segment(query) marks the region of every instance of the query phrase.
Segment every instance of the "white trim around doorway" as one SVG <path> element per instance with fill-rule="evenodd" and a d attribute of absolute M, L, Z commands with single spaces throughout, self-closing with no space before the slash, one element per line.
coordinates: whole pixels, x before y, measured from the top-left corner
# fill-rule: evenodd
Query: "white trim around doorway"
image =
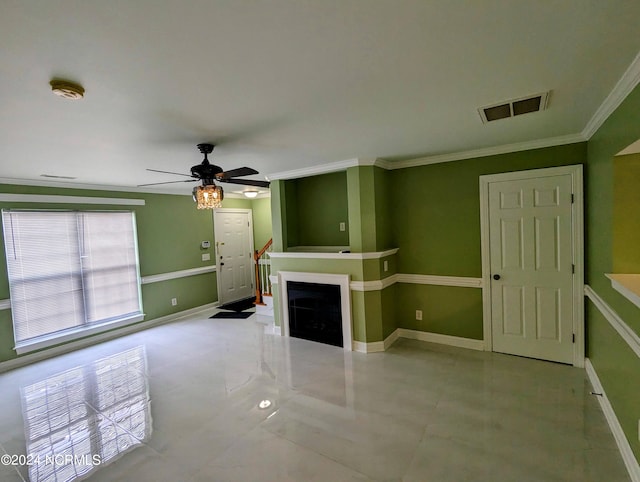
<path fill-rule="evenodd" d="M 480 205 L 483 303 L 483 330 L 485 351 L 493 351 L 492 338 L 490 264 L 489 211 L 489 184 L 493 182 L 529 179 L 550 176 L 571 175 L 574 200 L 572 205 L 573 235 L 572 243 L 573 247 L 575 271 L 573 287 L 573 330 L 575 337 L 573 356 L 573 366 L 584 368 L 585 361 L 584 293 L 584 249 L 583 190 L 583 165 L 571 165 L 556 167 L 512 172 L 480 176 Z"/>
<path fill-rule="evenodd" d="M 218 243 L 215 236 L 216 229 L 215 224 L 215 217 L 216 213 L 232 213 L 247 214 L 249 226 L 249 257 L 251 261 L 251 268 L 253 271 L 254 264 L 253 257 L 254 249 L 253 222 L 252 209 L 236 208 L 215 208 L 212 212 L 214 246 L 215 266 L 215 270 L 218 274 L 217 279 L 217 287 L 218 301 L 222 300 L 222 293 L 221 272 L 220 257 L 218 253 Z M 252 296 L 254 295 L 255 285 L 256 282 L 254 273 L 251 273 L 252 285 Z M 239 300 L 228 300 L 224 303 L 230 303 Z"/>

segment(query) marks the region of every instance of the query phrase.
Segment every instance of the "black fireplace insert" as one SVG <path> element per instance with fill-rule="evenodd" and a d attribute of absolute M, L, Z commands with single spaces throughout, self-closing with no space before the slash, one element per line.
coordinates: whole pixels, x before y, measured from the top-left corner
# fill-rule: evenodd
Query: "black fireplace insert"
<path fill-rule="evenodd" d="M 342 319 L 340 285 L 287 281 L 289 324 L 289 330 L 290 336 L 332 345 L 343 347 Z"/>

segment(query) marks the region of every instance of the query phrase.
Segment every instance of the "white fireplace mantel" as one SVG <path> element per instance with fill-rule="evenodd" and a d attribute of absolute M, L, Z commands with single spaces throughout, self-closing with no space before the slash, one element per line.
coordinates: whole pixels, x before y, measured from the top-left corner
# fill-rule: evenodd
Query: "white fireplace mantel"
<path fill-rule="evenodd" d="M 345 351 L 352 351 L 353 340 L 352 333 L 351 299 L 350 286 L 350 275 L 346 274 L 334 274 L 280 271 L 278 274 L 278 281 L 280 297 L 280 306 L 282 325 L 282 330 L 281 332 L 283 336 L 290 336 L 289 330 L 288 295 L 286 287 L 288 281 L 312 283 L 335 285 L 340 286 L 341 308 L 343 347 Z"/>

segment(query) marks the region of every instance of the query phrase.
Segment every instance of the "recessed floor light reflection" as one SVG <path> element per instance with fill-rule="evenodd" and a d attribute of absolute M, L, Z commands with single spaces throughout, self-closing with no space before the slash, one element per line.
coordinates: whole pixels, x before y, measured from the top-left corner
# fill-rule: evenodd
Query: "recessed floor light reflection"
<path fill-rule="evenodd" d="M 266 399 L 259 402 L 258 407 L 261 409 L 265 409 L 269 408 L 272 404 L 273 403 L 269 400 L 266 400 Z"/>

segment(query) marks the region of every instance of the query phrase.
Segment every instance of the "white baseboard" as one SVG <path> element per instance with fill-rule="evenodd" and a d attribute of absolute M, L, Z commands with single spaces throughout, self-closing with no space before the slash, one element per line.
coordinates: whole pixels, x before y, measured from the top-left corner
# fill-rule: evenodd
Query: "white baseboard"
<path fill-rule="evenodd" d="M 383 341 L 371 342 L 367 343 L 358 341 L 352 341 L 353 350 L 362 353 L 372 353 L 385 351 L 400 338 L 414 339 L 418 340 L 481 351 L 485 350 L 483 340 L 478 340 L 413 330 L 398 328 Z"/>
<path fill-rule="evenodd" d="M 618 447 L 632 482 L 640 482 L 640 467 L 612 407 L 602 386 L 595 370 L 588 357 L 585 361 L 585 368 L 590 381 L 595 393 L 599 393 L 603 395 L 597 397 L 601 407 Z"/>
<path fill-rule="evenodd" d="M 399 337 L 435 343 L 480 351 L 484 351 L 484 341 L 435 333 L 399 328 L 397 330 Z"/>
<path fill-rule="evenodd" d="M 175 321 L 201 313 L 212 309 L 218 307 L 218 302 L 208 304 L 204 305 L 132 325 L 100 334 L 33 353 L 2 362 L 0 362 L 0 373 L 1 373 L 49 358 L 90 346 L 126 335 L 145 330 L 149 328 Z"/>
<path fill-rule="evenodd" d="M 352 342 L 352 351 L 358 352 L 361 353 L 369 353 L 367 343 L 354 340 Z"/>
<path fill-rule="evenodd" d="M 352 350 L 358 352 L 363 353 L 367 353 L 384 352 L 384 347 L 383 342 L 380 341 L 376 342 L 369 342 L 371 343 L 357 341 L 353 340 L 352 343 Z"/>
<path fill-rule="evenodd" d="M 399 331 L 400 330 L 396 329 L 383 341 L 383 347 L 385 351 L 387 349 L 396 342 L 400 335 Z"/>

